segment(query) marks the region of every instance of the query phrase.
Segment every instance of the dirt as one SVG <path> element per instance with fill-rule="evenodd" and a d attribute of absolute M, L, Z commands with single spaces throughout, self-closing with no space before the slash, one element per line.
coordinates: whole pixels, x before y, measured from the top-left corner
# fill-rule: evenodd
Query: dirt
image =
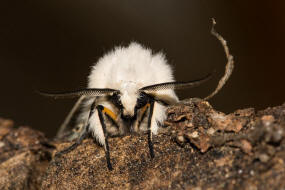
<path fill-rule="evenodd" d="M 114 170 L 109 171 L 106 164 L 104 149 L 94 142 L 91 137 L 86 139 L 81 145 L 71 152 L 59 157 L 54 157 L 55 153 L 71 145 L 73 142 L 47 140 L 42 133 L 27 127 L 14 127 L 12 121 L 0 119 L 0 189 L 192 189 L 196 190 L 209 189 L 246 189 L 250 190 L 265 189 L 285 189 L 285 104 L 257 112 L 252 108 L 238 110 L 230 114 L 225 114 L 212 108 L 208 102 L 197 99 L 191 99 L 169 107 L 167 111 L 168 117 L 160 134 L 153 137 L 155 157 L 151 159 L 149 153 L 146 135 L 138 136 L 128 136 L 109 139 L 111 160 Z"/>

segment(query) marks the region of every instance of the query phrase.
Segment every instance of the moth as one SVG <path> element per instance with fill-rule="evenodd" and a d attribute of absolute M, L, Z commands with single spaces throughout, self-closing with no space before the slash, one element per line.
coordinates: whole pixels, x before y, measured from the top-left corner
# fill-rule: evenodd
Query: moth
<path fill-rule="evenodd" d="M 77 121 L 84 124 L 79 136 L 71 146 L 56 154 L 59 155 L 64 154 L 74 150 L 90 133 L 96 140 L 96 141 L 104 147 L 108 170 L 112 170 L 112 165 L 110 161 L 110 153 L 109 149 L 108 138 L 133 134 L 147 134 L 149 152 L 151 157 L 154 158 L 154 150 L 152 141 L 153 135 L 157 134 L 159 129 L 166 118 L 166 106 L 178 102 L 179 100 L 174 90 L 195 87 L 210 79 L 212 75 L 210 74 L 200 79 L 186 82 L 175 82 L 173 75 L 173 70 L 167 62 L 163 53 L 154 53 L 149 49 L 135 42 L 131 42 L 127 47 L 117 47 L 100 58 L 96 64 L 92 67 L 91 72 L 88 78 L 88 88 L 68 92 L 52 93 L 40 93 L 44 95 L 59 98 L 80 98 L 80 101 L 84 99 L 85 103 Z"/>

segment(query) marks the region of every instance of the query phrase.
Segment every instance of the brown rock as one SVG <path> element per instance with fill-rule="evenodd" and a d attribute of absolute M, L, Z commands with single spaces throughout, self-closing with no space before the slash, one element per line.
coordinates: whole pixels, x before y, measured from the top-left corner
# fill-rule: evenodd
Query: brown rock
<path fill-rule="evenodd" d="M 13 129 L 12 127 L 6 125 L 2 126 L 0 124 L 0 131 L 2 131 L 0 135 L 1 142 L 0 151 L 0 189 L 11 189 L 28 190 L 39 189 L 41 184 L 42 176 L 46 170 L 46 169 L 51 158 L 48 147 L 41 145 L 47 143 L 47 139 L 44 138 L 43 134 L 37 131 L 31 129 L 27 127 L 21 127 L 17 129 Z M 3 131 L 6 131 L 4 134 Z"/>
<path fill-rule="evenodd" d="M 0 118 L 0 140 L 11 131 L 14 124 L 12 120 L 11 120 Z"/>
<path fill-rule="evenodd" d="M 253 109 L 245 109 L 226 115 L 213 109 L 208 102 L 195 99 L 170 107 L 168 113 L 167 128 L 154 138 L 155 159 L 150 159 L 146 136 L 130 136 L 109 139 L 110 145 L 111 160 L 114 170 L 109 172 L 106 165 L 104 149 L 93 142 L 91 138 L 86 139 L 81 145 L 71 152 L 60 157 L 54 158 L 49 162 L 50 151 L 54 150 L 45 145 L 52 142 L 47 141 L 42 134 L 27 128 L 11 129 L 0 142 L 6 144 L 0 148 L 0 189 L 38 189 L 40 185 L 42 189 L 280 189 L 285 188 L 285 139 L 284 135 L 285 125 L 285 105 L 271 108 L 255 113 Z M 52 154 L 72 144 L 68 142 L 59 141 L 54 143 L 57 148 Z M 215 118 L 213 114 L 220 114 L 226 117 L 225 122 Z M 178 144 L 174 141 L 181 139 Z"/>

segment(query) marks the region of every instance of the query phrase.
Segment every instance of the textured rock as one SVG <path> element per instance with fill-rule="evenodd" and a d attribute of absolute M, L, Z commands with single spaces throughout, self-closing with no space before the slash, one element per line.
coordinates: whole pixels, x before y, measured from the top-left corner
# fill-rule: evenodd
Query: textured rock
<path fill-rule="evenodd" d="M 129 136 L 109 139 L 110 145 L 111 160 L 114 170 L 108 171 L 103 148 L 94 143 L 92 138 L 86 139 L 81 145 L 71 152 L 59 157 L 54 157 L 55 153 L 71 145 L 71 142 L 48 142 L 40 133 L 27 128 L 10 128 L 0 142 L 4 142 L 4 146 L 0 147 L 0 152 L 6 145 L 6 141 L 10 140 L 15 144 L 23 144 L 16 150 L 11 148 L 5 149 L 5 156 L 1 151 L 0 168 L 0 187 L 14 189 L 21 187 L 38 189 L 41 184 L 41 189 L 280 189 L 285 188 L 285 105 L 272 108 L 257 112 L 252 109 L 243 109 L 227 115 L 213 109 L 208 102 L 192 99 L 170 107 L 168 111 L 168 119 L 165 123 L 165 128 L 160 134 L 154 137 L 155 159 L 150 159 L 146 136 Z M 16 134 L 26 134 L 27 141 L 15 136 L 16 131 L 30 130 Z M 18 180 L 15 176 L 9 177 L 1 177 L 11 175 L 14 173 L 21 174 Z M 51 143 L 57 148 L 53 149 L 47 143 Z M 33 139 L 29 137 L 34 133 Z M 2 130 L 0 126 L 0 135 Z M 52 160 L 48 162 L 51 156 Z M 52 155 L 48 153 L 52 151 Z"/>
<path fill-rule="evenodd" d="M 44 138 L 43 134 L 37 131 L 31 129 L 27 127 L 21 127 L 17 129 L 13 128 L 13 122 L 9 120 L 0 119 L 0 189 L 21 189 L 25 189 L 30 190 L 35 189 L 39 189 L 41 184 L 42 176 L 46 170 L 46 169 L 51 158 L 49 151 L 49 148 L 44 144 L 47 144 L 47 139 Z"/>

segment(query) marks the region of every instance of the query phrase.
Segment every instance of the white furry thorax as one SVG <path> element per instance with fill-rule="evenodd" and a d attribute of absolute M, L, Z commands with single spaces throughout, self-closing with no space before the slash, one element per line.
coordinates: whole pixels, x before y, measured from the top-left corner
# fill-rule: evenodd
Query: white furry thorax
<path fill-rule="evenodd" d="M 128 47 L 117 47 L 112 51 L 103 56 L 92 69 L 91 73 L 89 77 L 89 88 L 109 88 L 121 90 L 124 90 L 124 85 L 122 85 L 123 82 L 136 84 L 138 88 L 158 83 L 167 82 L 173 81 L 173 75 L 172 70 L 168 64 L 165 58 L 164 54 L 160 53 L 153 54 L 151 50 L 143 47 L 137 43 L 132 42 Z"/>
<path fill-rule="evenodd" d="M 130 81 L 121 81 L 120 84 L 120 91 L 121 93 L 120 98 L 121 102 L 124 107 L 124 111 L 123 115 L 128 115 L 133 116 L 135 108 L 139 94 L 139 86 L 137 83 Z"/>

